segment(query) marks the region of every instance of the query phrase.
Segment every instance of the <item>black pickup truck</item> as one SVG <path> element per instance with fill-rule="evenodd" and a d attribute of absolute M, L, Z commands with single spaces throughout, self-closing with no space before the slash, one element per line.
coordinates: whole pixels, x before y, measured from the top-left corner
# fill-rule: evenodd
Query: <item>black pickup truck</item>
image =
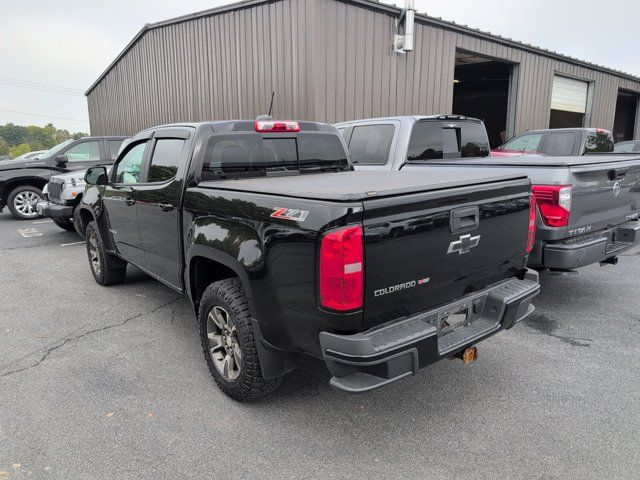
<path fill-rule="evenodd" d="M 510 328 L 534 311 L 531 300 L 539 291 L 537 274 L 525 267 L 535 232 L 529 180 L 523 175 L 466 174 L 458 172 L 440 175 L 353 171 L 344 142 L 334 127 L 319 123 L 260 120 L 178 124 L 154 128 L 138 133 L 122 151 L 111 171 L 95 166 L 86 173 L 87 186 L 79 211 L 93 277 L 104 286 L 124 280 L 129 262 L 175 290 L 189 296 L 198 317 L 205 358 L 217 384 L 228 395 L 240 401 L 266 394 L 278 385 L 281 376 L 296 367 L 301 353 L 324 359 L 333 376 L 331 384 L 347 392 L 363 392 L 400 379 L 437 360 L 458 355 L 471 362 L 475 356 L 475 344 L 500 330 Z M 403 228 L 403 235 L 393 234 L 395 225 Z"/>
<path fill-rule="evenodd" d="M 70 139 L 41 154 L 36 158 L 25 158 L 0 162 L 0 213 L 7 205 L 13 217 L 23 220 L 36 218 L 41 215 L 37 210 L 37 203 L 41 200 L 43 187 L 48 183 L 51 176 L 59 173 L 86 170 L 88 167 L 113 163 L 120 146 L 126 137 L 87 137 L 76 140 Z"/>

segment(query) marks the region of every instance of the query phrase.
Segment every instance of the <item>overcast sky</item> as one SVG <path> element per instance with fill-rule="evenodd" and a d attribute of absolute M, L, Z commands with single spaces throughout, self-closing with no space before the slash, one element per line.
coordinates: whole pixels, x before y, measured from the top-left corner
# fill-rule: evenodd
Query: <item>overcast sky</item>
<path fill-rule="evenodd" d="M 223 0 L 113 0 L 109 1 L 63 0 L 0 0 L 0 124 L 8 123 L 44 125 L 49 122 L 71 131 L 89 131 L 86 101 L 83 93 L 140 29 L 146 23 L 162 20 L 232 2 Z M 607 2 L 591 0 L 547 0 L 506 2 L 502 0 L 460 0 L 446 2 L 433 0 L 416 0 L 417 9 L 428 14 L 515 39 L 640 76 L 639 32 L 640 0 L 614 0 Z M 403 0 L 387 3 L 404 4 Z"/>

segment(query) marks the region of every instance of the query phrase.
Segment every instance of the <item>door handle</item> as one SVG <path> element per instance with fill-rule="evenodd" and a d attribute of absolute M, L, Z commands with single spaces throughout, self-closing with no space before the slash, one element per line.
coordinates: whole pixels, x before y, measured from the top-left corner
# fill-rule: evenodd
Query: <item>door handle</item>
<path fill-rule="evenodd" d="M 135 200 L 132 197 L 128 196 L 126 198 L 125 196 L 124 203 L 128 206 L 132 206 L 135 204 Z"/>
<path fill-rule="evenodd" d="M 159 203 L 158 206 L 159 209 L 165 212 L 173 211 L 174 207 L 172 204 L 166 203 Z"/>

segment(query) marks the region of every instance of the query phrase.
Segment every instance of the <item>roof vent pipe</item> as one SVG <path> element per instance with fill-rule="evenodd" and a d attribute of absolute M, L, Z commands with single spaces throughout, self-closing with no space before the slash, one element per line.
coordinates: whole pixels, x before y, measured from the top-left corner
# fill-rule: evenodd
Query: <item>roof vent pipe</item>
<path fill-rule="evenodd" d="M 415 0 L 405 0 L 405 7 L 396 21 L 397 33 L 394 38 L 394 51 L 398 53 L 405 53 L 414 50 L 414 38 L 415 4 Z"/>

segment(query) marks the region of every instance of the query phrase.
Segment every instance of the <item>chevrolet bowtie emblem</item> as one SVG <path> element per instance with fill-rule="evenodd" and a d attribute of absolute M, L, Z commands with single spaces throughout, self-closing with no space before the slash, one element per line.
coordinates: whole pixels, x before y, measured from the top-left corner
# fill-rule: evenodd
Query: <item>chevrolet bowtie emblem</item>
<path fill-rule="evenodd" d="M 471 248 L 476 247 L 479 243 L 481 235 L 478 235 L 473 237 L 469 234 L 460 236 L 459 240 L 453 241 L 449 244 L 447 253 L 449 254 L 457 252 L 459 255 L 465 254 L 470 252 Z"/>

